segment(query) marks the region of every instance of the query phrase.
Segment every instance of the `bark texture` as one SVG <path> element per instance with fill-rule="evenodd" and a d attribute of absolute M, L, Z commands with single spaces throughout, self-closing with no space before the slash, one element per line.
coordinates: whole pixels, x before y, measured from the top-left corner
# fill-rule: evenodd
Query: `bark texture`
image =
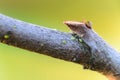
<path fill-rule="evenodd" d="M 90 69 L 99 72 L 103 74 L 109 78 L 109 80 L 120 80 L 120 54 L 114 49 L 110 46 L 101 38 L 97 35 L 93 29 L 88 29 L 85 25 L 80 28 L 80 34 L 84 35 L 83 37 L 79 37 L 73 34 L 61 32 L 53 29 L 46 28 L 42 26 L 35 25 L 11 18 L 4 15 L 0 14 L 0 39 L 1 43 L 2 43 L 25 49 L 50 56 L 68 61 L 74 62 L 80 64 L 84 66 L 84 69 Z"/>

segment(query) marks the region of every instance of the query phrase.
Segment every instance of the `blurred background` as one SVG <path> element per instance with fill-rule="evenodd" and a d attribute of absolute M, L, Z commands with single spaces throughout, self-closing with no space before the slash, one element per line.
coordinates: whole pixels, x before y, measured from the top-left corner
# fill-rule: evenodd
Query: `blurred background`
<path fill-rule="evenodd" d="M 63 23 L 63 21 L 70 20 L 74 20 L 78 21 L 87 20 L 92 21 L 94 30 L 104 39 L 112 46 L 117 50 L 119 51 L 120 49 L 120 45 L 119 40 L 120 42 L 120 37 L 118 36 L 120 33 L 120 0 L 0 0 L 0 13 L 4 14 L 8 16 L 28 22 L 32 23 L 51 28 L 54 28 L 64 32 L 69 32 L 69 30 Z M 21 49 L 6 45 L 0 43 L 0 80 L 107 80 L 107 78 L 100 74 L 93 71 L 85 70 L 82 69 L 82 66 L 70 62 L 66 62 L 62 60 L 56 59 L 46 56 Z"/>

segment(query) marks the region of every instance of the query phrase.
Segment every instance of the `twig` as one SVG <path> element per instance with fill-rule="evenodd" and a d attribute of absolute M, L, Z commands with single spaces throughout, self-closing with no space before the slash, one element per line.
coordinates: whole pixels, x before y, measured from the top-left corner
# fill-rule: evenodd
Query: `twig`
<path fill-rule="evenodd" d="M 18 20 L 8 17 L 4 15 L 0 14 L 0 40 L 2 43 L 10 45 L 28 50 L 43 54 L 68 61 L 74 62 L 83 65 L 85 69 L 90 69 L 101 73 L 107 76 L 107 77 L 111 77 L 108 79 L 115 80 L 120 80 L 120 56 L 117 51 L 112 48 L 103 40 L 91 29 L 87 29 L 86 25 L 82 27 L 81 28 L 80 30 L 81 34 L 84 34 L 84 37 L 75 38 L 78 37 L 69 33 L 59 32 L 61 31 L 54 30 L 40 26 L 28 23 Z"/>

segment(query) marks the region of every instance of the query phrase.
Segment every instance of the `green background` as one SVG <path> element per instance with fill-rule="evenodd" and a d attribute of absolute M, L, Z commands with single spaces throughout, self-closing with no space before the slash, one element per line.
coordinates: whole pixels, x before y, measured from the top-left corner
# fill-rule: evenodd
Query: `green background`
<path fill-rule="evenodd" d="M 54 28 L 60 30 L 60 31 L 69 32 L 69 30 L 63 23 L 63 21 L 70 20 L 78 20 L 76 21 L 88 20 L 92 21 L 94 30 L 104 39 L 111 45 L 119 51 L 120 47 L 119 43 L 120 39 L 119 35 L 120 33 L 120 0 L 0 0 L 0 13 L 28 22 L 40 25 L 51 28 Z M 70 62 L 66 62 L 62 60 L 56 59 L 46 56 L 27 51 L 22 49 L 9 46 L 0 43 L 0 80 L 107 80 L 107 78 L 98 73 L 91 71 L 82 69 L 82 66 Z"/>

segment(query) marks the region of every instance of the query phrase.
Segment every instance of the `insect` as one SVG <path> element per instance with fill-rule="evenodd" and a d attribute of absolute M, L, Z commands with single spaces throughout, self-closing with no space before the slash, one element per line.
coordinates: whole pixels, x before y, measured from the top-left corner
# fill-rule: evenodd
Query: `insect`
<path fill-rule="evenodd" d="M 86 33 L 85 30 L 85 29 L 87 29 L 82 27 L 87 27 L 89 29 L 93 28 L 92 27 L 92 23 L 89 21 L 84 22 L 70 21 L 65 21 L 64 24 L 65 24 L 72 30 L 73 34 L 73 35 L 77 40 L 78 38 L 78 42 L 82 43 L 82 45 L 87 46 L 89 45 L 85 43 L 87 42 L 84 42 L 84 37 Z M 86 54 L 90 56 L 91 55 L 90 61 L 87 62 L 87 65 L 84 66 L 85 69 L 90 69 L 94 70 L 94 66 L 95 68 L 94 64 L 95 66 L 93 55 L 92 57 L 91 48 L 90 50 L 90 54 Z M 90 43 L 90 42 L 89 41 L 89 43 Z"/>

